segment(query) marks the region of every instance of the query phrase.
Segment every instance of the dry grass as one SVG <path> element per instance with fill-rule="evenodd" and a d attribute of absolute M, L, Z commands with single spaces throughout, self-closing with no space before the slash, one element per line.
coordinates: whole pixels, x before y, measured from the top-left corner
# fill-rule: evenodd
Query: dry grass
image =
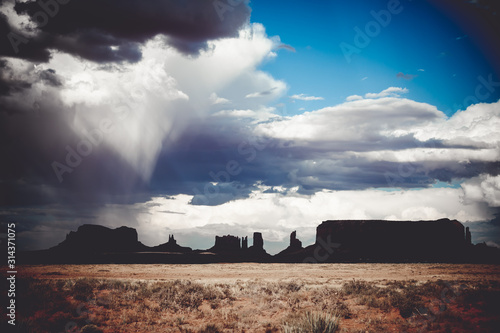
<path fill-rule="evenodd" d="M 336 314 L 332 314 L 320 312 L 306 312 L 306 313 L 295 319 L 285 323 L 283 326 L 284 333 L 332 333 L 336 332 L 339 328 L 339 319 Z"/>
<path fill-rule="evenodd" d="M 45 280 L 26 278 L 18 280 L 18 332 L 63 332 L 68 331 L 92 333 L 145 332 L 372 332 L 401 332 L 498 332 L 500 327 L 498 309 L 500 305 L 500 283 L 496 281 L 444 281 L 420 282 L 413 280 L 391 281 L 371 281 L 351 280 L 339 286 L 326 282 L 239 280 L 228 283 L 207 282 L 203 283 L 184 279 L 165 281 L 80 278 Z M 5 316 L 5 310 L 0 310 L 0 315 Z"/>

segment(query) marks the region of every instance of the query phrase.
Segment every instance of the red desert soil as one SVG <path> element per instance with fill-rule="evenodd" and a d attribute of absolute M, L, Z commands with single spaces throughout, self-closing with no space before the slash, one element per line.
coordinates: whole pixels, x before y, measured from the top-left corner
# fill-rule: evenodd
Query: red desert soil
<path fill-rule="evenodd" d="M 293 323 L 294 317 L 309 311 L 325 312 L 332 310 L 339 315 L 342 333 L 380 332 L 440 332 L 499 332 L 500 322 L 496 301 L 500 279 L 500 265 L 455 264 L 275 264 L 240 263 L 228 264 L 169 265 L 165 264 L 42 265 L 18 266 L 18 278 L 29 277 L 34 291 L 53 299 L 31 316 L 28 322 L 41 327 L 49 322 L 59 330 L 69 320 L 75 320 L 72 308 L 87 304 L 90 315 L 88 319 L 105 333 L 137 332 L 141 333 L 160 332 L 284 332 L 283 323 Z M 411 293 L 420 290 L 428 289 L 431 294 L 423 296 L 421 306 L 418 297 Z M 420 315 L 402 316 L 408 303 L 412 312 L 419 307 Z M 43 293 L 47 285 L 58 290 L 58 295 L 52 290 L 49 297 Z M 206 298 L 193 306 L 189 302 L 196 300 L 199 294 Z M 80 278 L 91 278 L 78 284 L 74 281 Z M 391 290 L 392 294 L 378 294 L 384 290 Z M 434 288 L 439 296 L 431 295 Z M 462 285 L 468 288 L 461 292 Z M 59 308 L 70 309 L 65 312 Z"/>
<path fill-rule="evenodd" d="M 116 264 L 92 265 L 36 265 L 19 267 L 18 276 L 32 277 L 40 279 L 69 278 L 86 277 L 91 278 L 152 280 L 164 280 L 187 279 L 193 281 L 230 283 L 239 280 L 258 280 L 269 281 L 300 280 L 305 283 L 339 285 L 346 281 L 353 280 L 377 281 L 406 280 L 428 281 L 447 280 L 455 281 L 464 280 L 472 281 L 485 280 L 500 280 L 500 265 L 458 264 L 274 264 L 240 263 L 238 264 L 199 264 L 195 265 L 163 264 L 130 264 L 126 265 Z"/>

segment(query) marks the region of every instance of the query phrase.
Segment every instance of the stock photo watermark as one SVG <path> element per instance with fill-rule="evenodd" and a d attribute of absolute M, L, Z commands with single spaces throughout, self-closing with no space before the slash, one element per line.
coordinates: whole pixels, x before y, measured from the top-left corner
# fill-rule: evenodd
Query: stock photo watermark
<path fill-rule="evenodd" d="M 250 163 L 256 159 L 259 153 L 263 151 L 267 148 L 280 147 L 285 142 L 279 139 L 270 137 L 265 138 L 255 136 L 243 141 L 238 145 L 237 150 L 239 155 L 242 159 L 242 161 L 232 160 L 227 161 L 223 170 L 218 170 L 217 172 L 211 171 L 208 174 L 212 181 L 205 184 L 202 191 L 196 187 L 192 189 L 194 193 L 193 204 L 200 204 L 204 205 L 209 204 L 210 200 L 215 198 L 221 194 L 218 185 L 221 183 L 225 183 L 230 184 L 235 181 L 237 176 L 243 172 L 244 165 Z M 286 117 L 288 114 L 288 110 L 285 104 L 281 103 L 277 105 L 276 114 L 282 117 Z M 238 190 L 243 189 L 246 185 L 238 184 L 233 186 Z"/>
<path fill-rule="evenodd" d="M 435 299 L 431 301 L 430 305 L 421 307 L 414 309 L 412 315 L 409 319 L 409 322 L 412 327 L 417 328 L 419 333 L 427 332 L 429 328 L 429 325 L 437 320 L 437 316 L 445 312 L 450 304 L 456 300 L 466 288 L 465 284 L 461 284 L 455 288 L 448 282 L 444 282 L 445 286 L 441 291 L 439 299 Z"/>
<path fill-rule="evenodd" d="M 478 83 L 475 88 L 473 95 L 469 95 L 463 99 L 462 104 L 454 104 L 452 111 L 462 110 L 466 109 L 469 105 L 477 104 L 485 101 L 491 97 L 495 92 L 500 85 L 500 81 L 493 81 L 493 74 L 490 73 L 486 78 L 480 74 L 477 78 Z"/>
<path fill-rule="evenodd" d="M 73 147 L 69 145 L 65 146 L 66 154 L 64 160 L 60 161 L 54 160 L 51 165 L 55 175 L 61 184 L 64 180 L 63 175 L 71 173 L 83 162 L 84 158 L 88 157 L 102 145 L 105 140 L 107 135 L 111 135 L 116 129 L 117 125 L 121 123 L 134 114 L 135 106 L 141 105 L 141 96 L 144 96 L 150 91 L 146 88 L 140 88 L 131 93 L 123 93 L 119 101 L 115 103 L 111 109 L 111 115 L 100 120 L 97 126 L 89 130 L 85 128 L 80 134 L 80 141 Z M 156 72 L 151 68 L 147 67 L 142 74 L 146 78 L 148 82 L 152 82 L 160 87 L 162 83 L 161 75 Z"/>
<path fill-rule="evenodd" d="M 273 138 L 258 138 L 256 137 L 249 140 L 242 141 L 237 148 L 239 154 L 243 159 L 242 163 L 235 160 L 230 160 L 225 164 L 225 168 L 216 172 L 212 171 L 208 173 L 212 181 L 205 184 L 202 192 L 196 187 L 192 188 L 194 193 L 193 202 L 195 204 L 208 204 L 210 200 L 215 198 L 221 194 L 218 184 L 223 183 L 231 183 L 237 180 L 235 179 L 243 170 L 244 165 L 253 161 L 257 158 L 258 153 L 270 147 L 275 147 L 279 145 L 278 140 Z M 240 190 L 244 188 L 244 185 L 236 185 L 236 189 Z"/>
<path fill-rule="evenodd" d="M 116 114 L 114 118 L 108 117 L 101 120 L 98 126 L 91 130 L 84 130 L 82 133 L 83 138 L 78 142 L 74 148 L 69 145 L 65 146 L 66 152 L 64 162 L 52 161 L 51 166 L 59 182 L 63 183 L 63 175 L 67 173 L 72 173 L 74 169 L 81 165 L 84 158 L 88 156 L 101 145 L 107 135 L 113 132 L 117 123 L 126 119 L 130 114 L 130 110 L 126 112 L 121 110 L 121 108 L 113 109 Z M 123 105 L 129 107 L 127 103 Z"/>
<path fill-rule="evenodd" d="M 322 237 L 318 238 L 317 243 L 313 251 L 313 255 L 308 257 L 303 260 L 303 263 L 320 263 L 328 261 L 340 247 L 341 245 L 340 243 L 336 243 L 331 241 L 331 235 L 328 235 L 326 241 L 321 238 Z"/>
<path fill-rule="evenodd" d="M 458 105 L 455 104 L 453 112 L 466 109 L 468 106 L 480 103 L 486 100 L 492 96 L 500 85 L 500 82 L 494 81 L 493 74 L 490 74 L 486 77 L 480 75 L 477 77 L 478 83 L 474 90 L 474 94 L 465 97 L 462 104 Z M 406 163 L 399 164 L 397 168 L 397 172 L 386 171 L 384 174 L 387 184 L 391 187 L 396 187 L 402 184 L 417 172 L 417 164 L 410 162 L 404 162 Z M 412 148 L 436 149 L 436 143 L 431 141 L 429 142 L 421 142 Z"/>
<path fill-rule="evenodd" d="M 32 17 L 32 19 L 36 24 L 38 28 L 42 28 L 48 24 L 51 18 L 55 17 L 60 11 L 60 5 L 64 5 L 68 4 L 72 0 L 39 0 L 35 3 L 39 4 L 40 10 L 35 13 Z M 7 34 L 7 37 L 15 53 L 15 54 L 19 53 L 19 46 L 22 44 L 27 44 L 31 39 L 11 31 Z"/>
<path fill-rule="evenodd" d="M 6 270 L 7 278 L 7 291 L 8 303 L 7 310 L 8 324 L 14 326 L 16 325 L 16 276 L 17 272 L 16 263 L 16 223 L 8 223 L 7 226 L 7 272 Z"/>

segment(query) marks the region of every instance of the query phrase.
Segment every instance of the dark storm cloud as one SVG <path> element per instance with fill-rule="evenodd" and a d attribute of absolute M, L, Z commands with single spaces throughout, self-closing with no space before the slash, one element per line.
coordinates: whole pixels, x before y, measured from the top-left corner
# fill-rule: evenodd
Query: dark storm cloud
<path fill-rule="evenodd" d="M 35 61 L 47 61 L 49 57 L 48 49 L 55 49 L 97 62 L 109 62 L 124 61 L 135 62 L 141 59 L 140 45 L 156 35 L 165 35 L 167 43 L 185 54 L 196 55 L 199 51 L 207 48 L 207 41 L 236 35 L 239 27 L 248 21 L 251 9 L 242 1 L 234 6 L 228 5 L 223 14 L 214 5 L 214 1 L 195 0 L 73 0 L 60 4 L 54 0 L 39 3 L 34 1 L 20 3 L 16 1 L 15 10 L 18 15 L 28 15 L 37 28 L 35 38 L 25 32 L 16 30 L 8 24 L 7 17 L 0 13 L 0 35 L 7 36 L 11 33 L 10 38 L 1 38 L 0 55 L 23 58 Z M 13 39 L 15 46 L 11 45 Z"/>
<path fill-rule="evenodd" d="M 14 72 L 10 65 L 8 61 L 0 58 L 0 106 L 2 102 L 1 97 L 6 95 L 10 95 L 12 93 L 19 92 L 23 90 L 31 87 L 31 83 L 19 79 L 15 77 Z M 5 113 L 8 109 L 3 107 L 0 112 L 4 111 Z"/>
<path fill-rule="evenodd" d="M 411 137 L 389 138 L 375 142 L 316 142 L 298 145 L 286 140 L 256 136 L 248 129 L 232 119 L 213 118 L 202 126 L 188 128 L 176 147 L 169 147 L 169 151 L 160 156 L 151 184 L 156 192 L 171 194 L 182 193 L 194 196 L 192 204 L 217 205 L 230 201 L 248 197 L 257 187 L 257 183 L 269 186 L 282 186 L 285 190 L 298 186 L 300 194 L 313 194 L 324 189 L 335 190 L 362 190 L 370 188 L 390 187 L 415 188 L 431 186 L 436 181 L 429 173 L 429 168 L 421 163 L 411 163 L 412 174 L 404 173 L 404 178 L 399 175 L 400 166 L 410 167 L 404 163 L 381 161 L 372 161 L 365 158 L 348 155 L 348 151 L 356 150 L 363 152 L 380 149 L 400 150 L 422 146 L 441 148 L 445 146 L 441 142 L 431 141 L 423 143 Z M 446 170 L 449 176 L 453 177 L 455 170 Z"/>
<path fill-rule="evenodd" d="M 71 126 L 75 110 L 65 109 L 58 104 L 57 92 L 49 96 L 30 108 L 22 103 L 22 99 L 13 102 L 7 98 L 11 112 L 0 113 L 0 153 L 5 157 L 0 165 L 0 207 L 62 203 L 77 204 L 89 202 L 97 203 L 116 202 L 137 202 L 142 195 L 143 182 L 132 167 L 126 163 L 114 151 L 103 146 L 93 148 L 95 151 L 84 159 L 65 177 L 64 182 L 59 182 L 52 166 L 54 161 L 65 163 L 69 149 L 75 149 L 82 140 L 81 134 L 75 133 Z M 55 73 L 50 70 L 44 70 L 30 77 L 51 87 L 60 83 Z"/>
<path fill-rule="evenodd" d="M 42 80 L 49 85 L 53 86 L 54 87 L 62 86 L 62 78 L 58 77 L 54 69 L 48 69 L 47 70 L 43 70 L 40 74 L 40 79 Z"/>
<path fill-rule="evenodd" d="M 419 188 L 432 187 L 437 181 L 448 182 L 475 177 L 484 174 L 497 175 L 500 169 L 500 163 L 471 158 L 467 163 L 458 163 L 460 152 L 464 150 L 476 151 L 478 147 L 432 139 L 423 142 L 418 140 L 411 134 L 399 136 L 384 135 L 364 126 L 365 135 L 358 140 L 346 140 L 342 138 L 326 139 L 320 135 L 314 135 L 308 140 L 287 140 L 254 135 L 254 125 L 241 119 L 218 117 L 213 117 L 198 127 L 194 126 L 188 129 L 175 147 L 170 147 L 168 152 L 161 155 L 152 182 L 157 185 L 156 191 L 166 191 L 171 194 L 182 193 L 195 196 L 193 204 L 217 205 L 229 201 L 248 197 L 260 184 L 288 189 L 299 187 L 298 193 L 310 195 L 323 190 L 364 190 L 372 188 Z M 436 154 L 425 158 L 408 161 L 387 160 L 370 157 L 372 152 L 413 153 L 423 148 L 428 153 L 436 151 L 449 157 L 443 160 Z M 232 175 L 229 171 L 234 165 L 236 171 Z M 338 122 L 341 117 L 337 117 L 334 121 Z"/>
<path fill-rule="evenodd" d="M 87 202 L 98 203 L 127 203 L 142 202 L 148 199 L 147 186 L 135 170 L 111 149 L 101 146 L 82 161 L 81 165 L 65 175 L 64 182 L 59 182 L 52 166 L 54 161 L 64 161 L 68 153 L 68 147 L 74 149 L 82 140 L 81 133 L 75 133 L 71 125 L 74 121 L 75 110 L 63 104 L 57 88 L 64 87 L 65 81 L 52 69 L 38 69 L 32 66 L 14 68 L 9 60 L 0 59 L 0 152 L 9 159 L 0 165 L 0 207 L 57 203 L 77 205 Z M 97 62 L 101 62 L 104 70 L 117 70 L 112 62 L 135 62 L 141 59 L 141 44 L 157 35 L 164 35 L 164 41 L 185 54 L 194 55 L 207 47 L 207 41 L 237 35 L 238 28 L 248 21 L 250 9 L 244 2 L 233 3 L 222 16 L 212 1 L 150 0 L 70 0 L 72 1 L 16 2 L 14 8 L 18 15 L 28 15 L 38 28 L 32 31 L 18 30 L 11 26 L 5 14 L 0 11 L 0 35 L 11 38 L 0 38 L 0 55 L 21 58 L 37 63 L 49 61 L 49 49 L 55 49 Z M 172 188 L 175 194 L 175 185 L 170 183 L 161 188 Z M 10 4 L 14 6 L 14 1 L 0 1 L 0 5 Z M 42 17 L 47 17 L 47 24 L 39 24 Z"/>
<path fill-rule="evenodd" d="M 49 60 L 50 56 L 48 48 L 51 44 L 50 37 L 46 34 L 39 33 L 37 36 L 28 38 L 25 33 L 14 28 L 9 25 L 6 15 L 0 11 L 0 37 L 0 57 L 5 56 L 21 58 L 36 62 L 45 62 Z"/>

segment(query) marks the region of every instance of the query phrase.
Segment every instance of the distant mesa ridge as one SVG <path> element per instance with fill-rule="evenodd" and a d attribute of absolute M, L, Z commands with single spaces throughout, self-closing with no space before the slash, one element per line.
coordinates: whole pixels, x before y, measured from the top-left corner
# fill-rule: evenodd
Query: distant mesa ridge
<path fill-rule="evenodd" d="M 87 224 L 79 227 L 76 232 L 71 231 L 63 242 L 47 250 L 22 253 L 21 260 L 30 263 L 92 263 L 118 262 L 123 263 L 191 263 L 252 261 L 259 262 L 439 262 L 464 262 L 491 261 L 500 262 L 500 250 L 482 244 L 472 245 L 470 230 L 455 220 L 441 219 L 429 221 L 346 220 L 330 220 L 322 222 L 316 229 L 316 238 L 314 244 L 304 247 L 294 231 L 290 234 L 289 246 L 277 254 L 272 256 L 265 251 L 262 233 L 253 232 L 253 245 L 248 247 L 248 236 L 240 237 L 231 235 L 215 236 L 215 245 L 206 250 L 196 250 L 178 245 L 173 235 L 169 235 L 167 242 L 153 247 L 146 246 L 139 241 L 136 229 L 125 226 L 113 229 L 104 226 Z"/>
<path fill-rule="evenodd" d="M 79 227 L 76 232 L 71 231 L 66 237 L 64 241 L 52 249 L 71 252 L 80 252 L 84 251 L 90 253 L 115 252 L 133 252 L 142 251 L 148 249 L 145 245 L 138 241 L 138 235 L 136 229 L 124 226 L 114 229 L 99 225 L 86 224 Z"/>
<path fill-rule="evenodd" d="M 264 243 L 262 233 L 258 232 L 254 232 L 253 237 L 253 245 L 248 248 L 248 237 L 246 236 L 242 238 L 233 235 L 217 236 L 215 238 L 215 245 L 211 248 L 206 251 L 210 252 L 228 255 L 236 255 L 246 257 L 250 256 L 259 257 L 265 257 L 270 256 L 264 249 L 263 245 Z"/>
<path fill-rule="evenodd" d="M 242 249 L 240 238 L 236 236 L 228 235 L 226 235 L 221 237 L 219 236 L 215 236 L 215 245 L 211 248 L 206 251 L 217 253 L 229 253 L 240 252 Z"/>
<path fill-rule="evenodd" d="M 341 220 L 325 221 L 317 227 L 316 238 L 316 244 L 338 244 L 330 259 L 344 259 L 377 260 L 381 261 L 388 260 L 410 260 L 415 261 L 423 259 L 428 260 L 450 260 L 454 258 L 464 256 L 471 245 L 471 237 L 469 229 L 465 229 L 461 223 L 455 220 L 441 219 L 430 221 L 397 221 L 375 220 Z"/>

